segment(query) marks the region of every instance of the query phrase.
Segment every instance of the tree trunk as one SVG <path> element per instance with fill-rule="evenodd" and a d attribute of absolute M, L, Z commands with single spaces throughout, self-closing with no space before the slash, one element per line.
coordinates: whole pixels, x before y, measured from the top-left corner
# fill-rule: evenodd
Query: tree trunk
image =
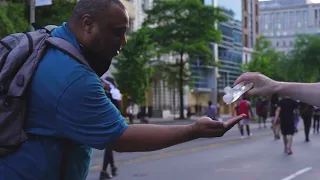
<path fill-rule="evenodd" d="M 180 64 L 179 73 L 179 88 L 180 104 L 180 115 L 179 119 L 185 119 L 184 114 L 184 91 L 183 87 L 184 83 L 183 76 L 184 65 L 183 60 L 183 53 L 180 53 L 180 59 L 179 66 Z"/>

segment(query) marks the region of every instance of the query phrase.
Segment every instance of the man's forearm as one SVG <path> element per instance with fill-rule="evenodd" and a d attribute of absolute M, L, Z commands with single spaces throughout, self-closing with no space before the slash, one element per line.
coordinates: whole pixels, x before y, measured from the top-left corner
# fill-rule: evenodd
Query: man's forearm
<path fill-rule="evenodd" d="M 174 145 L 193 140 L 198 138 L 194 136 L 193 130 L 191 125 L 166 126 L 158 125 L 144 124 L 139 125 L 130 125 L 115 143 L 112 147 L 114 151 L 123 152 L 138 152 L 158 150 Z"/>
<path fill-rule="evenodd" d="M 320 106 L 320 83 L 293 83 L 281 82 L 277 84 L 276 91 L 280 96 L 288 96 L 294 99 L 299 100 L 308 104 L 313 105 Z"/>

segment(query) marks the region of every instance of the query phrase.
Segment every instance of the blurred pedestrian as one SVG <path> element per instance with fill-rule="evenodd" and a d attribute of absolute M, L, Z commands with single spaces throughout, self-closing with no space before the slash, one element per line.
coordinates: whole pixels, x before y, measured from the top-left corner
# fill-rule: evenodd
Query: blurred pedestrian
<path fill-rule="evenodd" d="M 283 136 L 284 148 L 284 152 L 291 156 L 292 153 L 292 145 L 293 137 L 295 130 L 294 122 L 295 118 L 294 116 L 294 112 L 298 107 L 298 103 L 288 97 L 285 97 L 279 101 L 279 105 L 276 111 L 275 119 L 278 120 L 280 117 L 280 121 L 281 131 Z"/>
<path fill-rule="evenodd" d="M 318 133 L 319 135 L 319 129 L 320 123 L 319 125 L 320 121 L 320 108 L 316 106 L 314 106 L 314 111 L 313 120 L 314 118 L 313 125 L 313 131 L 314 133 Z"/>
<path fill-rule="evenodd" d="M 259 98 L 257 102 L 256 103 L 256 113 L 258 116 L 259 129 L 261 129 L 261 121 L 263 124 L 265 129 L 266 127 L 267 111 L 267 101 L 262 99 L 263 98 Z"/>
<path fill-rule="evenodd" d="M 314 107 L 311 105 L 301 102 L 299 104 L 300 114 L 303 120 L 304 126 L 305 137 L 305 141 L 308 142 L 310 141 L 309 137 L 310 127 L 311 129 L 312 118 L 314 110 Z"/>
<path fill-rule="evenodd" d="M 242 140 L 244 137 L 244 126 L 246 126 L 246 130 L 247 134 L 248 137 L 252 136 L 252 133 L 250 131 L 250 122 L 251 118 L 254 118 L 254 115 L 251 107 L 251 103 L 250 102 L 246 96 L 244 96 L 238 103 L 238 108 L 237 106 L 238 114 L 245 114 L 246 116 L 245 118 L 240 121 L 240 130 Z"/>
<path fill-rule="evenodd" d="M 115 81 L 113 78 L 109 76 L 103 79 L 102 78 L 102 83 L 105 90 L 107 96 L 119 111 L 121 110 L 121 94 Z M 102 169 L 100 175 L 100 180 L 109 179 L 111 179 L 112 176 L 116 176 L 117 174 L 117 167 L 115 166 L 113 152 L 110 148 L 106 148 L 104 153 L 103 164 Z M 107 169 L 109 164 L 110 164 L 111 170 L 111 176 L 107 171 Z"/>
<path fill-rule="evenodd" d="M 210 118 L 214 120 L 216 120 L 216 116 L 217 110 L 216 106 L 213 105 L 212 101 L 210 101 L 209 100 L 208 105 L 206 109 L 206 115 Z"/>
<path fill-rule="evenodd" d="M 280 139 L 280 121 L 279 119 L 275 119 L 276 109 L 277 111 L 279 100 L 279 98 L 277 94 L 273 94 L 271 97 L 270 104 L 270 116 L 272 125 L 272 129 L 274 134 L 274 139 L 276 140 Z"/>

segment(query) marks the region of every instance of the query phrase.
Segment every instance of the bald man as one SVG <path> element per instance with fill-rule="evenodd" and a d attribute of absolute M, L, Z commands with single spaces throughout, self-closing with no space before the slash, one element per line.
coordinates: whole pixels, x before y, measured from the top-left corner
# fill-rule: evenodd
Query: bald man
<path fill-rule="evenodd" d="M 49 48 L 46 52 L 33 77 L 28 95 L 29 99 L 28 109 L 25 127 L 29 137 L 16 152 L 4 157 L 0 157 L 0 180 L 85 180 L 88 173 L 93 148 L 102 150 L 106 148 L 121 152 L 153 151 L 181 143 L 204 137 L 219 137 L 236 124 L 243 116 L 238 117 L 224 123 L 205 118 L 199 119 L 195 124 L 176 126 L 146 125 L 127 125 L 125 119 L 107 97 L 101 84 L 99 77 L 108 70 L 112 59 L 119 54 L 120 48 L 126 44 L 125 34 L 128 27 L 128 15 L 122 3 L 118 0 L 80 0 L 76 6 L 72 15 L 66 23 L 64 23 L 52 32 L 52 36 L 64 39 L 70 43 L 83 54 L 93 70 L 87 66 L 78 62 L 67 54 L 55 48 Z"/>

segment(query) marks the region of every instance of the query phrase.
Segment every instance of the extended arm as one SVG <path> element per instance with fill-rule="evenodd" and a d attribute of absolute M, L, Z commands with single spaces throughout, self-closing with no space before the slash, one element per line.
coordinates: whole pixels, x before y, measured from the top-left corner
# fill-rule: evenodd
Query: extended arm
<path fill-rule="evenodd" d="M 276 92 L 282 96 L 288 96 L 294 99 L 299 100 L 308 104 L 319 106 L 320 106 L 320 83 L 295 83 L 279 82 L 278 84 L 277 82 Z"/>
<path fill-rule="evenodd" d="M 189 125 L 165 126 L 159 125 L 130 125 L 113 145 L 112 148 L 117 151 L 124 152 L 150 151 L 162 149 L 167 147 L 200 138 L 220 137 L 224 135 L 224 133 L 230 129 L 242 119 L 246 115 L 242 114 L 242 115 L 236 117 L 223 123 L 221 122 L 215 121 L 209 118 L 202 118 L 197 121 L 193 124 Z"/>
<path fill-rule="evenodd" d="M 192 129 L 192 125 L 165 126 L 161 125 L 142 124 L 140 125 L 130 125 L 115 143 L 113 144 L 112 149 L 116 151 L 123 152 L 151 151 L 165 148 L 174 145 L 189 141 L 196 139 L 195 134 Z"/>
<path fill-rule="evenodd" d="M 288 96 L 292 98 L 292 99 L 299 100 L 308 104 L 313 105 L 320 106 L 320 83 L 298 83 L 282 82 L 278 82 L 271 79 L 259 73 L 253 72 L 249 72 L 242 75 L 236 80 L 234 84 L 236 85 L 242 82 L 253 82 L 254 84 L 254 88 L 248 92 L 248 94 L 253 95 L 263 95 L 278 94 L 281 96 Z"/>

